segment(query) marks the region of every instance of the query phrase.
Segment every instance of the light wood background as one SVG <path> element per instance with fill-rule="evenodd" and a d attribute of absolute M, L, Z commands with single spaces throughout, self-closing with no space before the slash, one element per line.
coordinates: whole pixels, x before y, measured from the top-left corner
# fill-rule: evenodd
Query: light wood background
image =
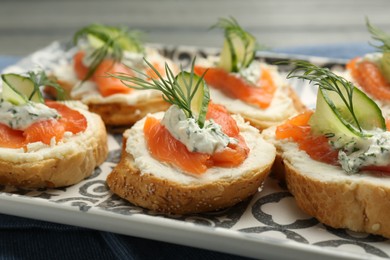
<path fill-rule="evenodd" d="M 122 24 L 146 32 L 146 42 L 180 45 L 188 45 L 218 47 L 222 44 L 222 32 L 217 30 L 207 30 L 221 17 L 234 16 L 243 27 L 251 32 L 257 37 L 258 41 L 270 47 L 291 47 L 295 46 L 366 42 L 370 40 L 364 21 L 366 16 L 370 18 L 371 22 L 390 33 L 390 0 L 384 0 L 274 0 L 161 0 L 0 0 L 0 55 L 25 55 L 42 47 L 55 40 L 65 40 L 70 39 L 75 31 L 81 27 L 94 22 L 116 25 Z"/>

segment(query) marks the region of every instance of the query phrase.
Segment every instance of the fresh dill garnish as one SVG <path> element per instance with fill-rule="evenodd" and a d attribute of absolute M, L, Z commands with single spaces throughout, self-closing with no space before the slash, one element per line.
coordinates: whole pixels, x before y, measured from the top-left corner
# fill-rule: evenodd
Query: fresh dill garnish
<path fill-rule="evenodd" d="M 31 100 L 34 95 L 39 92 L 40 94 L 40 87 L 44 86 L 47 87 L 54 87 L 57 93 L 57 99 L 62 100 L 64 99 L 64 91 L 62 87 L 55 81 L 47 77 L 46 73 L 43 70 L 38 72 L 31 71 L 27 72 L 28 77 L 31 79 L 34 85 L 34 90 L 27 99 Z M 41 101 L 43 104 L 43 99 Z"/>
<path fill-rule="evenodd" d="M 353 84 L 342 77 L 337 75 L 331 71 L 327 68 L 322 68 L 312 64 L 306 61 L 292 61 L 291 64 L 295 67 L 291 70 L 287 76 L 288 79 L 293 78 L 305 79 L 309 81 L 323 90 L 337 93 L 337 94 L 344 104 L 348 111 L 348 118 L 352 119 L 352 122 L 345 120 L 345 110 L 343 115 L 330 98 L 326 98 L 326 101 L 328 104 L 337 115 L 344 125 L 353 127 L 353 128 L 358 130 L 362 136 L 364 135 L 362 126 L 357 117 L 354 109 L 353 96 L 355 88 Z M 303 72 L 297 76 L 296 74 L 297 72 Z"/>
<path fill-rule="evenodd" d="M 251 34 L 243 29 L 233 17 L 230 17 L 230 19 L 224 18 L 220 18 L 218 22 L 210 28 L 220 28 L 224 29 L 224 34 L 226 42 L 228 46 L 227 52 L 229 52 L 231 61 L 231 72 L 238 72 L 241 68 L 245 68 L 249 66 L 249 65 L 255 57 L 256 51 L 262 48 L 256 41 L 255 37 Z M 236 41 L 239 40 L 240 44 Z M 223 53 L 220 55 L 224 55 Z"/>
<path fill-rule="evenodd" d="M 135 76 L 124 73 L 108 74 L 111 76 L 120 79 L 122 83 L 131 88 L 140 90 L 151 89 L 161 91 L 163 95 L 163 99 L 170 104 L 176 105 L 186 114 L 187 118 L 194 118 L 198 124 L 202 129 L 206 118 L 207 109 L 210 98 L 208 88 L 203 79 L 204 74 L 199 77 L 194 72 L 195 58 L 192 63 L 190 72 L 185 72 L 182 67 L 178 75 L 174 75 L 173 71 L 169 67 L 167 63 L 165 63 L 165 71 L 166 77 L 164 78 L 158 70 L 149 62 L 144 57 L 144 60 L 157 76 L 157 78 L 153 78 L 143 72 L 133 69 L 139 76 Z"/>
<path fill-rule="evenodd" d="M 122 27 L 106 26 L 98 24 L 93 24 L 83 28 L 76 32 L 73 38 L 74 45 L 76 44 L 81 40 L 86 40 L 94 42 L 96 46 L 90 46 L 95 48 L 88 58 L 92 60 L 85 78 L 81 81 L 83 82 L 89 79 L 94 73 L 99 65 L 105 58 L 110 57 L 115 62 L 120 62 L 124 55 L 124 51 L 129 51 L 138 53 L 142 53 L 144 50 L 143 43 L 141 40 L 141 33 L 138 31 L 130 30 L 126 27 Z"/>
<path fill-rule="evenodd" d="M 370 32 L 373 39 L 378 41 L 382 42 L 382 45 L 381 46 L 370 44 L 373 46 L 384 52 L 390 52 L 390 34 L 388 34 L 379 28 L 375 26 L 373 26 L 369 21 L 367 17 L 366 20 L 366 25 L 368 29 L 369 33 Z"/>

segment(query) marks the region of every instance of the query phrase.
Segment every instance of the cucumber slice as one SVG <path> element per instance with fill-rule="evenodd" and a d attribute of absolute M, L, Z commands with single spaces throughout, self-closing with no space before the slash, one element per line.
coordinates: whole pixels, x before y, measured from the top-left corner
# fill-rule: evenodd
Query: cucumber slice
<path fill-rule="evenodd" d="M 384 51 L 383 54 L 382 59 L 380 61 L 381 70 L 384 76 L 390 84 L 390 51 Z"/>
<path fill-rule="evenodd" d="M 176 81 L 178 85 L 186 98 L 188 96 L 191 101 L 190 105 L 190 109 L 193 115 L 197 120 L 200 127 L 203 127 L 206 117 L 207 110 L 210 99 L 209 89 L 202 78 L 192 73 L 186 72 L 183 71 L 176 76 Z"/>
<path fill-rule="evenodd" d="M 365 93 L 354 87 L 352 96 L 353 110 L 361 128 L 363 129 L 360 130 L 353 117 L 353 116 L 342 100 L 339 94 L 333 91 L 328 90 L 324 88 L 320 88 L 317 95 L 316 111 L 312 116 L 309 123 L 312 127 L 313 131 L 325 134 L 337 134 L 341 143 L 346 143 L 353 138 L 360 138 L 370 136 L 370 131 L 378 129 L 386 130 L 386 125 L 380 109 L 377 104 L 368 97 Z M 341 91 L 346 92 L 343 87 L 339 85 Z M 348 96 L 347 93 L 343 93 L 343 96 Z"/>
<path fill-rule="evenodd" d="M 112 27 L 108 27 L 100 26 L 97 33 L 91 32 L 86 35 L 89 43 L 92 48 L 97 49 L 101 47 L 106 44 L 105 41 L 107 39 L 102 39 L 101 37 L 107 38 L 114 39 L 123 50 L 131 52 L 142 52 L 142 48 L 140 46 L 139 42 L 135 42 L 135 37 L 134 39 L 120 31 L 118 28 Z M 111 47 L 107 50 L 110 52 L 113 52 Z"/>
<path fill-rule="evenodd" d="M 94 49 L 97 49 L 103 46 L 104 45 L 104 41 L 92 34 L 88 34 L 87 37 L 88 42 L 90 46 Z"/>
<path fill-rule="evenodd" d="M 2 95 L 3 99 L 16 105 L 26 104 L 29 100 L 35 102 L 43 103 L 44 100 L 40 91 L 35 85 L 33 81 L 29 78 L 16 74 L 3 74 L 1 77 L 3 81 L 3 88 Z"/>
<path fill-rule="evenodd" d="M 220 57 L 219 67 L 220 67 L 227 71 L 232 72 L 238 72 L 242 68 L 247 68 L 254 58 L 255 54 L 256 41 L 255 37 L 250 34 L 246 32 L 242 32 L 240 35 L 232 32 L 227 35 L 224 42 Z"/>

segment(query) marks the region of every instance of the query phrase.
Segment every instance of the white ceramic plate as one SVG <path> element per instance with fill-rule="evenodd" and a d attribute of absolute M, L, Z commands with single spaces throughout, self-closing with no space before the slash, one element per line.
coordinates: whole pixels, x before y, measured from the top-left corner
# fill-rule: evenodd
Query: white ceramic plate
<path fill-rule="evenodd" d="M 166 216 L 137 207 L 112 194 L 104 183 L 106 177 L 119 160 L 121 141 L 121 135 L 109 135 L 109 156 L 105 163 L 95 170 L 92 176 L 78 184 L 67 188 L 27 190 L 0 186 L 0 212 L 2 213 L 107 231 L 197 247 L 262 259 L 348 259 L 390 257 L 390 244 L 388 240 L 380 236 L 356 233 L 345 230 L 337 230 L 323 225 L 298 209 L 291 194 L 271 178 L 266 181 L 262 190 L 249 200 L 227 209 L 211 213 L 181 216 L 177 215 Z M 13 66 L 9 67 L 6 71 L 23 71 L 37 66 L 47 68 L 58 62 L 60 57 L 64 54 L 64 46 L 56 42 L 29 56 Z M 164 54 L 176 61 L 189 62 L 194 55 L 206 56 L 216 51 L 208 49 L 199 49 L 192 47 L 169 47 L 159 46 Z M 271 62 L 283 59 L 301 58 L 330 67 L 339 66 L 344 61 L 310 57 L 293 57 L 281 54 L 269 53 L 259 53 L 260 59 Z M 307 105 L 314 106 L 315 90 L 307 86 L 301 81 L 291 81 L 292 85 Z"/>

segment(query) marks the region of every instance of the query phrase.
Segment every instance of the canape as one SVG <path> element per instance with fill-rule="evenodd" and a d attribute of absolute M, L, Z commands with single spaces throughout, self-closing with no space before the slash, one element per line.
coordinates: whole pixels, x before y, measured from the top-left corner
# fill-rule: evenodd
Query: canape
<path fill-rule="evenodd" d="M 296 67 L 290 76 L 302 78 L 315 83 L 319 87 L 315 111 L 307 111 L 295 117 L 276 127 L 269 128 L 263 132 L 264 137 L 276 146 L 278 153 L 278 159 L 283 161 L 285 174 L 284 176 L 287 186 L 301 209 L 321 222 L 335 228 L 347 228 L 354 231 L 371 233 L 390 237 L 390 223 L 388 217 L 390 213 L 390 134 L 387 130 L 385 120 L 378 105 L 363 92 L 357 88 L 350 82 L 327 69 L 318 67 L 308 63 L 299 61 L 294 63 Z M 303 74 L 295 75 L 299 70 Z"/>
<path fill-rule="evenodd" d="M 221 19 L 216 26 L 224 29 L 225 35 L 225 41 L 220 56 L 200 60 L 195 68 L 195 72 L 200 75 L 206 72 L 204 78 L 207 83 L 210 87 L 211 97 L 215 102 L 226 106 L 229 112 L 240 115 L 254 126 L 261 130 L 281 122 L 305 109 L 305 107 L 291 87 L 280 75 L 276 66 L 255 60 L 257 43 L 255 37 L 245 30 L 233 19 Z"/>
<path fill-rule="evenodd" d="M 210 101 L 208 88 L 201 77 L 195 75 L 193 69 L 189 72 L 180 72 L 176 77 L 167 66 L 168 79 L 162 79 L 149 81 L 122 74 L 118 76 L 122 81 L 137 85 L 142 89 L 157 89 L 163 92 L 165 99 L 172 104 L 167 111 L 148 115 L 124 132 L 123 149 L 121 159 L 117 166 L 107 178 L 108 185 L 114 193 L 136 205 L 160 212 L 172 214 L 183 214 L 217 210 L 223 208 L 231 206 L 246 199 L 257 192 L 261 187 L 270 170 L 275 157 L 275 148 L 261 137 L 259 130 L 246 123 L 239 115 L 233 116 L 223 106 Z"/>
<path fill-rule="evenodd" d="M 107 76 L 108 73 L 123 72 L 130 73 L 142 77 L 143 73 L 152 77 L 157 77 L 144 63 L 143 58 L 146 57 L 160 73 L 164 73 L 165 63 L 175 69 L 174 63 L 162 56 L 155 48 L 145 46 L 141 40 L 140 33 L 124 27 L 117 27 L 92 24 L 76 32 L 74 36 L 75 47 L 71 49 L 72 53 L 72 60 L 65 64 L 61 63 L 50 72 L 61 84 L 66 91 L 69 98 L 73 100 L 79 100 L 88 106 L 91 112 L 99 114 L 107 126 L 118 127 L 131 125 L 149 113 L 166 110 L 169 105 L 162 98 L 160 92 L 152 90 L 146 91 L 139 91 L 125 86 L 117 79 Z"/>
<path fill-rule="evenodd" d="M 79 182 L 92 174 L 95 167 L 101 164 L 105 159 L 108 153 L 106 130 L 104 124 L 99 116 L 89 112 L 85 106 L 79 102 L 70 101 L 66 102 L 44 101 L 39 88 L 45 86 L 60 88 L 56 83 L 46 77 L 45 73 L 29 72 L 25 75 L 13 74 L 5 74 L 1 76 L 3 83 L 0 104 L 0 184 L 24 187 L 57 187 L 68 186 Z"/>

